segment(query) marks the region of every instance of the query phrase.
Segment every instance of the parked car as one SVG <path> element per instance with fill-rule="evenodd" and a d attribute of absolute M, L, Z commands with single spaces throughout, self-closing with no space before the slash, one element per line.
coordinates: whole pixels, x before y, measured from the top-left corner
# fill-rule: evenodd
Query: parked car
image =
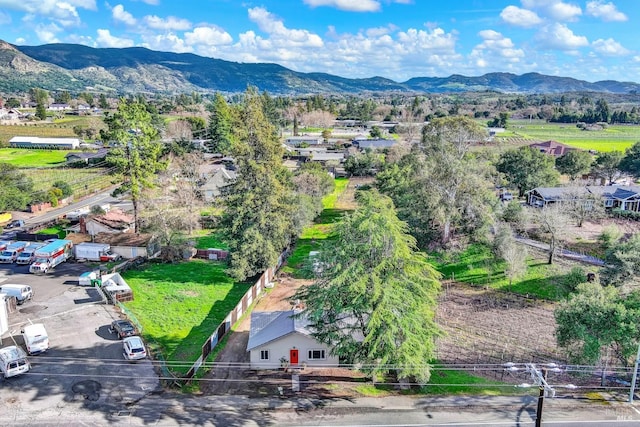
<path fill-rule="evenodd" d="M 5 226 L 5 229 L 11 229 L 24 227 L 24 221 L 22 220 L 14 220 Z"/>
<path fill-rule="evenodd" d="M 142 340 L 139 336 L 132 336 L 123 339 L 123 355 L 125 359 L 130 360 L 138 360 L 146 358 L 146 350 L 144 344 Z"/>
<path fill-rule="evenodd" d="M 109 331 L 118 335 L 119 339 L 123 339 L 127 337 L 136 336 L 137 332 L 135 328 L 131 322 L 127 320 L 114 320 L 111 324 Z"/>

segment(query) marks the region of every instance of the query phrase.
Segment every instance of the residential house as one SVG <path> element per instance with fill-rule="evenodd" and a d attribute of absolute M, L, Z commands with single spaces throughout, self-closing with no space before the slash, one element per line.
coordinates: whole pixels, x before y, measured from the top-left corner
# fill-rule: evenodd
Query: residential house
<path fill-rule="evenodd" d="M 640 186 L 576 186 L 572 187 L 561 187 L 545 188 L 541 187 L 535 188 L 525 193 L 529 205 L 537 207 L 543 207 L 552 204 L 573 201 L 583 195 L 586 201 L 590 197 L 597 196 L 602 198 L 603 203 L 606 208 L 640 212 Z"/>
<path fill-rule="evenodd" d="M 200 193 L 205 201 L 210 202 L 222 195 L 223 188 L 233 183 L 237 178 L 237 174 L 235 170 L 231 170 L 223 165 L 211 165 L 216 166 L 212 172 L 204 177 L 203 178 L 203 183 L 199 188 Z"/>
<path fill-rule="evenodd" d="M 98 163 L 104 160 L 108 152 L 108 149 L 102 148 L 95 152 L 72 152 L 65 155 L 66 162 L 70 164 L 73 163 L 78 163 L 93 164 Z"/>
<path fill-rule="evenodd" d="M 368 149 L 375 150 L 379 150 L 386 149 L 390 148 L 398 142 L 396 140 L 380 139 L 358 139 L 352 141 L 354 146 L 355 146 L 362 150 Z"/>
<path fill-rule="evenodd" d="M 541 152 L 558 157 L 562 156 L 567 152 L 576 149 L 574 148 L 555 141 L 550 140 L 548 141 L 531 144 L 528 146 L 537 149 Z"/>
<path fill-rule="evenodd" d="M 120 234 L 108 233 L 99 233 L 94 236 L 94 243 L 110 244 L 112 252 L 120 255 L 126 259 L 132 259 L 140 256 L 148 258 L 152 258 L 157 257 L 160 253 L 161 248 L 160 243 L 156 236 L 149 234 L 119 233 Z"/>
<path fill-rule="evenodd" d="M 290 146 L 311 145 L 319 145 L 323 144 L 324 140 L 321 136 L 290 136 L 285 139 L 285 143 Z"/>
<path fill-rule="evenodd" d="M 48 108 L 49 111 L 64 111 L 71 110 L 71 108 L 69 104 L 63 103 L 52 103 L 54 104 L 50 104 Z"/>
<path fill-rule="evenodd" d="M 18 109 L 12 108 L 10 109 L 0 108 L 0 120 L 15 120 L 19 119 L 22 115 Z"/>
<path fill-rule="evenodd" d="M 83 217 L 80 218 L 80 231 L 87 234 L 94 236 L 100 233 L 106 233 L 119 234 L 132 232 L 134 228 L 134 216 L 125 213 L 118 209 L 113 209 L 104 214 L 98 215 L 92 215 L 85 218 Z"/>
<path fill-rule="evenodd" d="M 296 311 L 290 310 L 288 311 L 260 312 L 252 312 L 249 339 L 246 350 L 250 352 L 250 364 L 253 369 L 276 369 L 284 364 L 293 367 L 305 364 L 309 366 L 336 366 L 340 363 L 338 357 L 330 355 L 331 348 L 313 338 L 308 321 L 303 317 L 296 317 Z"/>

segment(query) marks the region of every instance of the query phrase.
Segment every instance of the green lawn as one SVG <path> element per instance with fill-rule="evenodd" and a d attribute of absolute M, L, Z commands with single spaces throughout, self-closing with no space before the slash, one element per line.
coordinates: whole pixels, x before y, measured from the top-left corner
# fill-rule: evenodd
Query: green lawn
<path fill-rule="evenodd" d="M 31 149 L 9 148 L 0 148 L 0 162 L 7 163 L 21 167 L 41 167 L 57 165 L 65 163 L 65 155 L 71 151 L 69 150 L 49 150 Z"/>
<path fill-rule="evenodd" d="M 434 365 L 429 383 L 421 388 L 420 394 L 449 394 L 500 395 L 520 393 L 523 391 L 517 389 L 511 384 L 507 384 L 472 375 L 464 371 L 458 370 L 442 369 Z"/>
<path fill-rule="evenodd" d="M 461 253 L 445 256 L 438 254 L 433 257 L 436 267 L 442 274 L 444 279 L 448 279 L 477 286 L 487 286 L 493 289 L 531 295 L 550 300 L 560 300 L 570 292 L 570 287 L 567 282 L 570 276 L 566 266 L 548 265 L 545 259 L 530 257 L 527 262 L 528 266 L 526 275 L 522 278 L 514 281 L 511 286 L 504 274 L 505 265 L 504 261 L 496 259 L 489 247 L 479 244 L 473 244 Z"/>
<path fill-rule="evenodd" d="M 197 233 L 196 238 L 196 249 L 207 249 L 211 248 L 224 249 L 228 249 L 228 245 L 224 243 L 222 234 L 215 231 L 207 230 L 202 230 Z"/>
<path fill-rule="evenodd" d="M 577 128 L 575 124 L 548 123 L 543 121 L 513 120 L 509 122 L 508 132 L 499 135 L 499 138 L 508 138 L 515 137 L 534 140 L 555 140 L 571 146 L 588 150 L 596 150 L 601 152 L 618 150 L 623 151 L 640 140 L 640 126 L 624 125 L 612 125 L 601 131 L 587 131 Z"/>
<path fill-rule="evenodd" d="M 124 304 L 142 324 L 144 338 L 148 339 L 151 346 L 156 343 L 171 369 L 178 373 L 185 373 L 200 354 L 202 346 L 217 326 L 236 305 L 250 287 L 250 283 L 237 283 L 225 274 L 226 264 L 208 261 L 193 260 L 177 264 L 146 264 L 143 269 L 126 271 L 123 276 L 134 292 L 135 300 Z"/>
<path fill-rule="evenodd" d="M 313 224 L 304 229 L 302 234 L 296 243 L 293 251 L 289 256 L 281 271 L 292 275 L 297 278 L 303 278 L 308 275 L 308 271 L 304 268 L 310 252 L 318 250 L 321 245 L 321 241 L 325 239 L 329 236 L 334 225 L 346 211 L 339 209 L 335 209 L 335 205 L 339 196 L 345 191 L 348 185 L 348 179 L 338 178 L 336 184 L 334 191 L 323 199 L 323 210 L 320 216 L 315 220 Z"/>
<path fill-rule="evenodd" d="M 37 234 L 54 234 L 58 235 L 58 238 L 63 239 L 66 237 L 66 231 L 64 230 L 62 225 L 58 225 L 56 226 L 55 226 L 44 229 L 38 231 Z"/>
<path fill-rule="evenodd" d="M 107 169 L 101 168 L 79 168 L 54 167 L 50 168 L 27 168 L 22 170 L 26 175 L 32 179 L 35 191 L 46 191 L 50 188 L 52 183 L 59 180 L 66 182 L 71 185 L 75 198 L 80 197 L 100 191 L 113 185 L 117 182 L 116 179 L 107 173 Z"/>

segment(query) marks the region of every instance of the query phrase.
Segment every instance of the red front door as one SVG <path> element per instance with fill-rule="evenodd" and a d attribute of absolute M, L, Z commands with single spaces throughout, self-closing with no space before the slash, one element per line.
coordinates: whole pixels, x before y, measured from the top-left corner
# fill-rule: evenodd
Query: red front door
<path fill-rule="evenodd" d="M 298 363 L 299 358 L 298 357 L 298 350 L 296 349 L 291 349 L 290 352 L 290 364 L 293 365 L 297 365 Z"/>

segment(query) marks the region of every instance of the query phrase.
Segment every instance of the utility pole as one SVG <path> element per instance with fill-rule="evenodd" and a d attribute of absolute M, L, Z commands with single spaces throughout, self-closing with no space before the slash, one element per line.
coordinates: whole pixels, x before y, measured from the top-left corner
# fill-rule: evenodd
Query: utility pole
<path fill-rule="evenodd" d="M 539 394 L 537 406 L 536 416 L 536 420 L 535 427 L 541 427 L 542 418 L 542 414 L 544 399 L 546 392 L 546 387 L 541 384 L 539 387 Z M 546 373 L 547 373 L 546 369 L 542 369 L 541 372 L 542 381 L 546 382 Z"/>
<path fill-rule="evenodd" d="M 636 358 L 635 360 L 634 369 L 631 386 L 630 388 L 629 399 L 629 403 L 633 403 L 636 384 L 637 378 L 638 369 L 640 361 L 640 344 L 639 344 Z"/>

